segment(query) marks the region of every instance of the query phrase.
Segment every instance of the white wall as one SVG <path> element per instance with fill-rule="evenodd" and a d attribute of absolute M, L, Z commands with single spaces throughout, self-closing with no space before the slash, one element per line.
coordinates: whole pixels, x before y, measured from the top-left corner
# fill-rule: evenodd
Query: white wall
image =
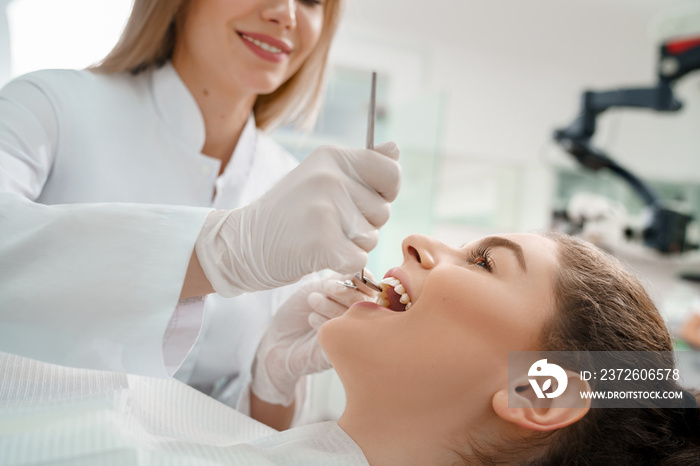
<path fill-rule="evenodd" d="M 447 97 L 442 142 L 442 155 L 517 165 L 523 170 L 524 189 L 516 228 L 525 230 L 547 226 L 552 186 L 550 163 L 570 162 L 550 141 L 553 129 L 570 124 L 578 110 L 582 90 L 654 85 L 659 35 L 667 35 L 675 27 L 669 20 L 659 24 L 659 16 L 690 2 L 667 0 L 628 1 L 552 0 L 493 0 L 489 2 L 436 0 L 429 3 L 394 0 L 351 0 L 335 48 L 335 60 L 369 61 L 392 71 L 392 80 L 403 91 L 396 95 L 396 105 L 416 94 L 443 91 Z M 642 177 L 672 180 L 700 181 L 700 71 L 679 82 L 676 95 L 686 104 L 683 111 L 671 115 L 642 110 L 613 110 L 600 118 L 596 140 L 617 160 Z M 700 33 L 700 20 L 691 18 L 688 24 Z"/>
<path fill-rule="evenodd" d="M 117 41 L 130 10 L 131 0 L 102 0 L 98 2 L 91 0 L 0 0 L 0 85 L 11 77 L 44 68 L 84 68 L 104 57 Z"/>

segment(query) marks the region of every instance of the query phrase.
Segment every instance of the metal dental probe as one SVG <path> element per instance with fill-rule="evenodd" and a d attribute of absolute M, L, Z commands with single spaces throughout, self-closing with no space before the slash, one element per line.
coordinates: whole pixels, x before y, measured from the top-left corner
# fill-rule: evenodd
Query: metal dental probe
<path fill-rule="evenodd" d="M 376 97 L 376 82 L 377 74 L 373 70 L 372 74 L 371 89 L 368 117 L 367 135 L 366 144 L 366 148 L 373 150 L 374 148 L 374 135 L 375 119 Z"/>
<path fill-rule="evenodd" d="M 383 290 L 380 284 L 377 283 L 370 278 L 364 275 L 364 268 L 360 273 L 356 273 L 355 276 L 356 278 L 373 290 L 378 292 L 382 292 Z"/>
<path fill-rule="evenodd" d="M 376 98 L 376 85 L 377 73 L 373 71 L 372 73 L 371 90 L 368 116 L 367 133 L 366 148 L 373 150 L 374 148 L 374 134 L 375 120 Z M 358 280 L 372 289 L 378 292 L 382 292 L 382 287 L 370 278 L 365 276 L 363 267 L 360 273 L 355 274 L 355 276 Z"/>

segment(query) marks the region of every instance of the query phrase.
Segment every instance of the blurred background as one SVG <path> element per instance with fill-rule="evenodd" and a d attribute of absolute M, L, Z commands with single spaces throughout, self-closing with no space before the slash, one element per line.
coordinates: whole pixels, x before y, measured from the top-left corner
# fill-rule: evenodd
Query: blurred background
<path fill-rule="evenodd" d="M 642 232 L 649 221 L 649 209 L 629 183 L 609 170 L 592 171 L 585 168 L 553 140 L 554 130 L 568 127 L 580 112 L 582 91 L 654 86 L 659 79 L 660 45 L 673 38 L 700 38 L 700 0 L 500 0 L 480 1 L 350 0 L 332 51 L 332 68 L 322 116 L 313 134 L 303 134 L 291 128 L 279 128 L 273 136 L 301 160 L 321 143 L 364 146 L 371 71 L 378 71 L 376 142 L 393 139 L 402 147 L 403 186 L 399 199 L 394 203 L 390 222 L 381 231 L 380 245 L 370 254 L 369 268 L 377 277 L 402 262 L 401 239 L 411 233 L 427 233 L 455 246 L 490 233 L 540 230 L 553 227 L 579 234 L 610 250 L 641 275 L 673 330 L 682 323 L 699 292 L 700 257 L 694 248 L 700 239 L 700 70 L 672 83 L 674 95 L 684 106 L 677 112 L 658 112 L 650 109 L 612 108 L 599 115 L 591 142 L 649 186 L 670 209 L 697 219 L 683 224 L 685 247 L 669 252 L 645 244 Z M 0 0 L 0 82 L 40 68 L 83 68 L 104 56 L 116 41 L 130 10 L 131 0 Z M 312 386 L 311 420 L 334 418 L 343 410 L 343 392 L 331 372 L 319 376 Z"/>

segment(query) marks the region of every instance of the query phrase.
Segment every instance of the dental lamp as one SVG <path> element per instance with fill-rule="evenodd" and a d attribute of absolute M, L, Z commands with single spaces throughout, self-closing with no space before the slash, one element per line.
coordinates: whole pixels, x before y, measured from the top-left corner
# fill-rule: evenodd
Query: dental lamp
<path fill-rule="evenodd" d="M 615 162 L 602 150 L 593 146 L 591 140 L 596 128 L 596 119 L 599 114 L 612 107 L 648 108 L 661 112 L 674 112 L 682 109 L 682 104 L 674 97 L 672 86 L 674 82 L 689 73 L 700 68 L 700 36 L 667 41 L 661 45 L 658 67 L 658 81 L 655 86 L 647 88 L 632 88 L 603 91 L 585 91 L 582 96 L 581 112 L 567 128 L 554 131 L 554 139 L 585 168 L 596 171 L 606 168 L 627 182 L 642 199 L 650 211 L 650 216 L 642 231 L 642 237 L 645 245 L 663 253 L 680 253 L 698 246 L 686 243 L 686 228 L 693 219 L 691 215 L 675 211 L 667 206 L 651 187 L 632 173 Z"/>

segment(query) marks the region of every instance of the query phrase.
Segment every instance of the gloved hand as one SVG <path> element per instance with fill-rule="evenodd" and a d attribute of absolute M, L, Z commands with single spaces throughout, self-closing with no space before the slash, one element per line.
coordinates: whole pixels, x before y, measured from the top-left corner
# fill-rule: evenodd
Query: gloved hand
<path fill-rule="evenodd" d="M 294 399 L 295 387 L 300 377 L 328 369 L 332 366 L 318 343 L 317 332 L 321 325 L 332 318 L 342 315 L 353 303 L 373 299 L 360 291 L 338 284 L 337 280 L 351 279 L 351 276 L 336 276 L 328 279 L 318 280 L 305 285 L 298 290 L 282 305 L 273 318 L 258 348 L 253 365 L 251 389 L 257 397 L 269 403 L 289 406 Z"/>
<path fill-rule="evenodd" d="M 328 146 L 317 149 L 273 188 L 249 206 L 234 210 L 213 211 L 207 218 L 195 246 L 198 258 L 204 272 L 216 292 L 225 297 L 231 297 L 246 292 L 273 288 L 295 282 L 305 275 L 328 268 L 343 273 L 358 271 L 367 263 L 367 253 L 377 245 L 379 228 L 389 219 L 390 203 L 397 197 L 400 184 L 399 150 L 395 143 L 385 143 L 373 149 L 350 149 Z"/>

